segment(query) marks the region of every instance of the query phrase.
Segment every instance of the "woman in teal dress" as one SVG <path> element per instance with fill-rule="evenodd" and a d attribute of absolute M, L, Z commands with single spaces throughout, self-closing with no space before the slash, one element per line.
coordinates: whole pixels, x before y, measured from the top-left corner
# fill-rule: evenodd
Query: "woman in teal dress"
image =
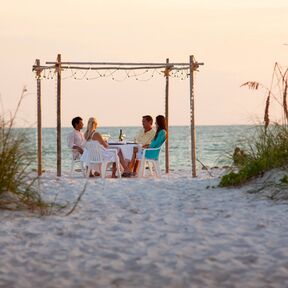
<path fill-rule="evenodd" d="M 162 145 L 165 141 L 167 137 L 167 133 L 166 120 L 164 116 L 159 114 L 156 118 L 156 133 L 154 138 L 150 144 L 151 145 L 144 145 L 141 152 L 140 150 L 138 155 L 137 156 L 137 160 L 141 160 L 143 153 L 144 149 L 147 148 L 158 148 L 162 146 Z M 159 156 L 160 150 L 161 149 L 157 150 L 146 150 L 145 153 L 145 158 L 150 159 L 157 160 Z M 121 177 L 129 177 L 133 175 L 134 177 L 137 173 L 128 172 L 124 172 Z"/>
<path fill-rule="evenodd" d="M 148 148 L 158 148 L 162 146 L 162 145 L 165 141 L 167 137 L 167 133 L 166 120 L 164 116 L 162 115 L 158 115 L 156 118 L 156 133 L 154 138 Z M 147 150 L 145 156 L 148 159 L 153 159 L 157 160 L 159 156 L 160 150 Z"/>

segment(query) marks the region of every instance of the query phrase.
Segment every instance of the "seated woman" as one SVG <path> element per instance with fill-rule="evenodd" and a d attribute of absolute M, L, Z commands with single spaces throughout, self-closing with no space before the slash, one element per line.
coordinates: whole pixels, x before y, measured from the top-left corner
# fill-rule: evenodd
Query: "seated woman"
<path fill-rule="evenodd" d="M 166 120 L 164 116 L 159 114 L 156 118 L 156 133 L 154 138 L 150 144 L 151 145 L 145 145 L 143 146 L 141 151 L 138 152 L 137 158 L 141 160 L 143 153 L 143 148 L 158 148 L 162 146 L 162 145 L 165 141 L 167 137 L 167 133 Z M 149 159 L 158 159 L 160 151 L 161 150 L 155 151 L 153 150 L 149 151 L 150 150 L 146 151 L 145 157 Z M 131 162 L 136 160 L 136 158 L 133 154 L 134 158 L 135 159 L 132 158 Z M 135 174 L 137 173 L 132 173 Z"/>
<path fill-rule="evenodd" d="M 114 155 L 115 155 L 112 150 L 109 150 L 109 146 L 107 142 L 105 141 L 100 133 L 96 132 L 97 126 L 97 122 L 96 118 L 91 117 L 88 121 L 86 133 L 85 131 L 84 136 L 87 142 L 92 141 L 96 141 L 106 149 L 103 149 L 103 151 L 102 155 L 105 160 L 107 159 L 111 160 Z M 128 172 L 128 167 L 121 151 L 122 150 L 118 150 L 118 154 L 120 162 L 124 170 L 124 172 Z M 112 178 L 116 178 L 116 165 L 117 164 L 113 163 L 112 174 Z M 87 158 L 87 153 L 85 153 L 85 149 L 81 159 L 84 163 Z"/>
<path fill-rule="evenodd" d="M 164 116 L 162 115 L 158 115 L 156 118 L 156 133 L 154 138 L 148 148 L 158 148 L 162 146 L 162 145 L 165 141 L 167 137 L 167 131 L 166 120 Z M 155 151 L 151 150 L 153 151 L 147 151 L 145 155 L 146 158 L 151 159 L 158 159 L 160 151 Z"/>

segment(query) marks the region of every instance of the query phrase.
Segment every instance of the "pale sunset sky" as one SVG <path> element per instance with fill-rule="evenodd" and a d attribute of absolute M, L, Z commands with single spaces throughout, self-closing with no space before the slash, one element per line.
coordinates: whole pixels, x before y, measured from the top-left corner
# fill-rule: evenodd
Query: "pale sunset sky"
<path fill-rule="evenodd" d="M 195 91 L 196 125 L 254 124 L 262 117 L 265 100 L 265 91 L 252 91 L 239 86 L 249 80 L 258 81 L 269 87 L 274 63 L 278 62 L 283 66 L 288 66 L 288 0 L 115 0 L 51 0 L 47 1 L 25 0 L 1 0 L 0 23 L 1 54 L 0 59 L 0 79 L 1 109 L 7 113 L 14 110 L 23 86 L 27 86 L 28 91 L 20 110 L 18 125 L 36 126 L 36 81 L 31 69 L 37 57 L 43 63 L 56 60 L 58 52 L 62 54 L 62 61 L 153 62 L 165 62 L 167 57 L 172 62 L 188 62 L 190 55 L 194 55 L 197 61 L 205 63 L 195 75 Z M 82 116 L 85 124 L 90 116 L 97 117 L 100 126 L 141 126 L 141 115 L 150 114 L 154 117 L 159 114 L 164 114 L 165 80 L 162 75 L 156 75 L 149 81 L 137 81 L 133 79 L 118 81 L 103 77 L 96 80 L 75 80 L 71 77 L 63 80 L 62 87 L 62 126 L 70 126 L 71 119 L 75 116 Z M 170 78 L 170 125 L 189 125 L 189 79 Z M 43 127 L 56 127 L 56 80 L 42 80 Z M 96 72 L 89 72 L 89 78 L 97 77 Z M 115 75 L 115 79 L 121 80 L 124 76 L 120 74 Z"/>

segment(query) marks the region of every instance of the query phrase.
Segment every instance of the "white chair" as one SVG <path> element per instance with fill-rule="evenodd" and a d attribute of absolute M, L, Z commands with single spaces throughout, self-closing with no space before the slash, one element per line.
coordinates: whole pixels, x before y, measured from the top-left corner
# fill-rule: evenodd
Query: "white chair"
<path fill-rule="evenodd" d="M 100 169 L 101 177 L 105 179 L 108 164 L 115 162 L 116 164 L 117 173 L 119 178 L 121 178 L 120 163 L 117 149 L 107 149 L 102 146 L 98 141 L 88 141 L 84 149 L 84 152 L 80 159 L 84 164 L 86 167 L 87 165 L 86 177 L 89 177 L 90 173 L 92 169 L 95 169 L 96 165 L 100 165 Z"/>
<path fill-rule="evenodd" d="M 82 164 L 83 164 L 81 160 L 80 162 L 80 156 L 81 156 L 79 152 L 78 151 L 78 150 L 72 148 L 71 151 L 71 167 L 69 176 L 72 177 L 73 174 L 75 170 L 74 171 L 75 164 L 79 164 L 80 166 L 81 171 L 85 174 L 84 168 Z"/>
<path fill-rule="evenodd" d="M 147 162 L 150 172 L 150 174 L 153 175 L 153 169 L 156 177 L 160 178 L 161 176 L 161 172 L 159 160 L 161 149 L 163 145 L 163 143 L 160 147 L 156 148 L 151 148 L 143 149 L 143 152 L 142 157 L 140 160 L 140 166 L 139 170 L 138 177 L 145 177 L 145 170 L 146 164 Z M 146 152 L 149 151 L 159 151 L 158 158 L 156 159 L 152 159 L 146 158 Z"/>

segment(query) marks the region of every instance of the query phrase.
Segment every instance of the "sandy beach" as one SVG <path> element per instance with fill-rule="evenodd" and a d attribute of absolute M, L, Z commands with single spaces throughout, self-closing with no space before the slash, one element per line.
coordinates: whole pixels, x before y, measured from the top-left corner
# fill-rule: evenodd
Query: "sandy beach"
<path fill-rule="evenodd" d="M 0 287 L 126 287 L 274 287 L 288 287 L 287 203 L 273 201 L 252 193 L 247 193 L 247 187 L 236 189 L 217 188 L 219 174 L 224 172 L 212 170 L 213 178 L 204 171 L 195 179 L 183 172 L 165 175 L 160 179 L 108 179 L 104 182 L 99 179 L 90 179 L 82 199 L 74 212 L 70 216 L 59 215 L 40 217 L 22 212 L 1 211 L 0 245 L 1 253 L 0 276 Z M 52 173 L 45 173 L 41 181 L 42 191 L 52 200 L 57 194 L 57 203 L 74 202 L 86 182 L 80 175 L 70 179 L 66 174 L 60 180 Z"/>
<path fill-rule="evenodd" d="M 288 28 L 288 0 L 245 0 L 241 1 L 185 0 L 139 0 L 27 1 L 1 1 L 0 18 L 1 53 L 0 58 L 0 288 L 288 288 Z M 72 167 L 70 162 L 81 156 L 84 167 L 92 163 L 92 153 L 101 163 L 119 160 L 125 177 L 113 179 L 109 170 L 107 180 L 96 177 L 87 179 L 79 172 L 70 177 L 69 172 L 78 167 L 79 161 Z M 136 159 L 156 159 L 164 172 L 169 166 L 170 174 L 163 174 L 161 178 L 136 178 L 133 165 L 137 146 Z M 240 187 L 221 188 L 219 184 L 222 175 L 227 175 L 220 185 L 244 185 Z M 87 155 L 87 141 L 96 145 Z M 197 172 L 197 177 L 192 178 L 191 165 Z M 143 152 L 146 147 L 154 149 Z"/>

